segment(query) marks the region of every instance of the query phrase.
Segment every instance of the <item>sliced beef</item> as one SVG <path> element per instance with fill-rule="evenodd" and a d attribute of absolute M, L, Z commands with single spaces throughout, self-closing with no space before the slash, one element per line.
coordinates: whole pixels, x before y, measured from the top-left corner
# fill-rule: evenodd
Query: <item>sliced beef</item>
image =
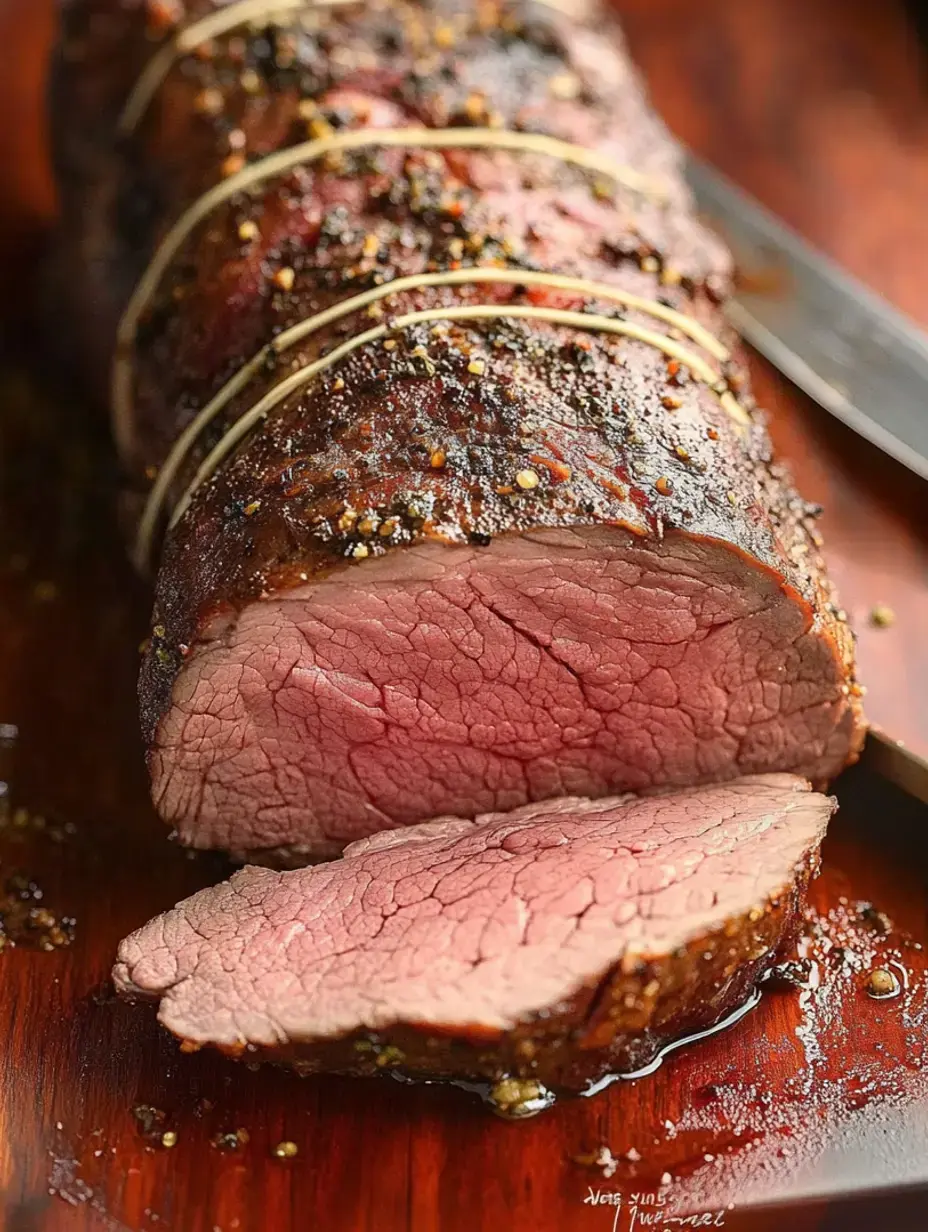
<path fill-rule="evenodd" d="M 325 579 L 252 604 L 200 648 L 175 685 L 173 705 L 161 726 L 152 761 L 156 800 L 188 843 L 268 852 L 286 846 L 289 856 L 334 854 L 341 843 L 441 814 L 470 816 L 551 797 L 698 783 L 781 765 L 821 779 L 839 768 L 847 754 L 851 717 L 828 641 L 809 628 L 803 605 L 773 577 L 722 546 L 673 535 L 659 543 L 607 528 L 538 531 L 494 541 L 488 548 L 424 545 L 330 573 Z"/>
<path fill-rule="evenodd" d="M 140 679 L 155 803 L 184 843 L 294 862 L 332 855 L 360 836 L 446 814 L 469 817 L 564 795 L 597 796 L 788 769 L 823 784 L 856 754 L 863 733 L 849 632 L 823 572 L 813 514 L 771 460 L 768 436 L 737 365 L 718 367 L 748 421 L 678 362 L 647 342 L 524 319 L 424 324 L 364 347 L 285 399 L 201 488 L 163 544 L 151 641 Z M 655 198 L 545 156 L 475 150 L 367 150 L 300 169 L 219 206 L 182 247 L 144 316 L 135 353 L 134 414 L 119 432 L 138 507 L 179 433 L 234 372 L 280 330 L 350 296 L 402 276 L 438 269 L 504 265 L 587 278 L 678 310 L 730 343 L 721 308 L 729 286 L 729 256 L 692 216 L 675 146 L 648 107 L 612 20 L 596 15 L 597 30 L 542 4 L 339 6 L 311 14 L 310 28 L 240 29 L 177 61 L 133 134 L 114 150 L 116 116 L 154 47 L 138 5 L 111 0 L 73 0 L 57 83 L 62 177 L 83 326 L 98 340 L 112 338 L 118 313 L 159 237 L 190 201 L 240 164 L 313 134 L 362 128 L 474 126 L 545 134 L 602 152 L 661 186 Z M 287 374 L 398 311 L 480 302 L 584 308 L 664 331 L 667 323 L 604 298 L 501 284 L 416 289 L 325 328 L 262 370 L 191 451 L 168 496 L 172 505 L 219 434 Z M 194 1 L 185 20 L 211 8 Z"/>
<path fill-rule="evenodd" d="M 712 1024 L 736 1007 L 797 927 L 807 881 L 817 867 L 818 848 L 834 803 L 791 775 L 767 775 L 645 799 L 562 799 L 468 820 L 446 818 L 358 841 L 333 863 L 286 873 L 248 866 L 223 885 L 201 891 L 124 941 L 114 976 L 120 992 L 160 998 L 159 1018 L 169 1030 L 194 1046 L 212 1044 L 234 1055 L 284 1060 L 307 1072 L 328 1069 L 368 1075 L 393 1068 L 412 1075 L 498 1080 L 508 1076 L 534 1079 L 550 1088 L 578 1089 L 606 1073 L 638 1069 L 671 1039 Z"/>

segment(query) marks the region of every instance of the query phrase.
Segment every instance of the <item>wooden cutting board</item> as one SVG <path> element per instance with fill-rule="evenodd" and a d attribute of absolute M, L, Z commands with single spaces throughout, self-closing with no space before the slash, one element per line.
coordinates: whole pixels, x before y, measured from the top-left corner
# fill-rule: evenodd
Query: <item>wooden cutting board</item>
<path fill-rule="evenodd" d="M 182 1056 L 145 1010 L 118 1005 L 106 980 L 117 940 L 142 920 L 226 871 L 221 859 L 191 859 L 168 842 L 148 803 L 135 716 L 136 646 L 146 630 L 148 595 L 125 565 L 113 514 L 114 476 L 102 419 L 50 372 L 27 312 L 42 231 L 54 211 L 39 114 L 43 58 L 52 27 L 52 0 L 0 0 L 0 27 L 6 71 L 0 83 L 0 240 L 10 325 L 0 390 L 0 722 L 18 725 L 17 739 L 0 737 L 0 779 L 11 782 L 11 804 L 0 830 L 0 875 L 7 916 L 33 914 L 32 938 L 54 945 L 51 952 L 20 947 L 0 951 L 0 1228 L 21 1232 L 109 1229 L 246 1232 L 550 1229 L 625 1229 L 662 1224 L 677 1200 L 716 1226 L 782 1228 L 785 1216 L 747 1203 L 802 1197 L 787 1217 L 794 1228 L 925 1226 L 925 1191 L 837 1207 L 855 1186 L 928 1180 L 928 1071 L 922 1068 L 928 997 L 923 946 L 928 943 L 928 828 L 924 811 L 858 770 L 841 783 L 842 815 L 829 837 L 806 944 L 818 986 L 766 993 L 759 1007 L 728 1032 L 677 1053 L 651 1079 L 618 1084 L 594 1100 L 568 1101 L 528 1124 L 502 1124 L 462 1091 L 247 1071 L 213 1055 Z M 621 0 L 629 37 L 662 111 L 681 136 L 871 284 L 928 325 L 928 71 L 893 0 Z M 928 753 L 928 488 L 860 442 L 757 362 L 755 386 L 805 494 L 824 503 L 828 555 L 860 637 L 860 661 L 872 718 Z M 894 1002 L 873 1002 L 862 989 L 870 968 L 895 964 L 909 987 Z M 867 614 L 879 602 L 896 612 L 892 628 L 874 628 Z M 611 1177 L 591 1160 L 606 1145 L 617 1160 Z M 271 1153 L 282 1140 L 297 1143 L 298 1155 L 283 1162 Z"/>

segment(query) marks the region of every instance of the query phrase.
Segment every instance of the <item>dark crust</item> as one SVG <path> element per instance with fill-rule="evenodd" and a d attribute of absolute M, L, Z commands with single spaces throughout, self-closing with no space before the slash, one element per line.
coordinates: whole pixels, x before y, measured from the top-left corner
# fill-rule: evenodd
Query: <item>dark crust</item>
<path fill-rule="evenodd" d="M 324 1041 L 294 1041 L 282 1047 L 218 1047 L 228 1056 L 250 1062 L 263 1061 L 289 1065 L 302 1075 L 333 1071 L 362 1077 L 394 1072 L 412 1078 L 496 1082 L 505 1077 L 534 1079 L 553 1091 L 578 1092 L 609 1074 L 633 1073 L 647 1065 L 671 1042 L 715 1025 L 743 1004 L 760 977 L 789 949 L 801 929 L 806 892 L 819 867 L 818 846 L 806 857 L 782 892 L 747 914 L 728 920 L 725 926 L 670 954 L 617 963 L 597 982 L 512 1031 L 499 1032 L 474 1024 L 449 1025 L 445 1031 L 404 1024 L 372 1034 L 364 1032 Z M 201 1045 L 187 1041 L 181 1044 L 185 1051 L 198 1051 Z"/>
<path fill-rule="evenodd" d="M 386 152 L 300 173 L 216 212 L 176 261 L 140 331 L 133 447 L 123 463 L 139 497 L 179 431 L 225 380 L 276 331 L 387 276 L 496 259 L 598 279 L 673 305 L 727 337 L 720 306 L 729 288 L 729 256 L 693 217 L 673 142 L 649 109 L 613 21 L 597 13 L 599 34 L 538 4 L 503 6 L 499 20 L 446 40 L 456 5 L 339 8 L 322 14 L 320 33 L 293 48 L 263 36 L 219 41 L 206 58 L 190 57 L 170 75 L 135 137 L 113 158 L 112 131 L 121 102 L 151 51 L 136 6 L 109 0 L 74 2 L 58 68 L 59 159 L 71 232 L 65 248 L 93 258 L 83 313 L 97 341 L 106 335 L 155 238 L 192 198 L 216 181 L 232 128 L 244 131 L 250 156 L 305 138 L 297 102 L 342 91 L 340 104 L 320 112 L 326 123 L 343 126 L 474 123 L 474 91 L 484 91 L 487 122 L 531 129 L 602 149 L 669 184 L 670 202 L 659 207 L 620 189 L 616 204 L 601 200 L 589 176 L 543 159 L 458 152 L 442 157 Z M 150 744 L 170 701 L 174 681 L 192 647 L 253 600 L 335 569 L 364 567 L 353 555 L 361 544 L 373 556 L 431 538 L 451 543 L 479 542 L 532 527 L 613 524 L 653 538 L 673 533 L 723 542 L 780 580 L 833 651 L 839 677 L 847 681 L 848 760 L 863 738 L 850 634 L 823 571 L 813 514 L 772 459 L 762 415 L 740 432 L 713 395 L 648 346 L 524 321 L 431 332 L 406 331 L 392 351 L 368 346 L 282 405 L 197 499 L 165 544 L 157 585 L 154 634 L 140 677 L 143 726 Z M 297 347 L 228 409 L 228 421 L 242 413 L 281 375 L 372 322 L 356 318 Z M 423 290 L 403 299 L 403 307 L 506 297 L 494 288 L 481 292 Z M 225 91 L 220 115 L 198 114 L 195 100 L 218 82 Z M 276 292 L 270 278 L 283 264 L 297 271 L 293 295 Z M 534 492 L 522 493 L 513 477 L 528 467 L 542 478 Z M 260 238 L 243 244 L 237 229 L 245 218 L 259 222 Z M 752 406 L 744 376 L 729 372 L 744 405 Z M 257 94 L 241 86 L 243 68 L 259 73 Z M 365 94 L 361 108 L 346 104 L 346 92 Z M 363 256 L 369 234 L 380 240 L 376 254 Z M 411 353 L 425 345 L 429 362 Z"/>

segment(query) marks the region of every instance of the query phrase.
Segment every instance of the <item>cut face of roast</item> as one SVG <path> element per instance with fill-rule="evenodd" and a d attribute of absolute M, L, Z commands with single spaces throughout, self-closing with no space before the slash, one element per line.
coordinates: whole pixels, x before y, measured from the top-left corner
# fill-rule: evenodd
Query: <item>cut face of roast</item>
<path fill-rule="evenodd" d="M 854 725 L 840 656 L 830 635 L 813 624 L 808 604 L 769 570 L 726 545 L 673 532 L 659 542 L 602 526 L 501 536 L 485 548 L 428 544 L 335 570 L 321 580 L 247 605 L 229 625 L 209 630 L 175 680 L 171 705 L 158 730 L 151 762 L 157 806 L 188 844 L 299 862 L 331 854 L 364 835 L 446 814 L 465 818 L 561 796 L 595 796 L 724 780 L 742 774 L 786 769 L 823 783 L 844 765 Z"/>
<path fill-rule="evenodd" d="M 329 1069 L 363 1073 L 394 1067 L 415 1074 L 495 1079 L 510 1074 L 536 1078 L 549 1086 L 577 1088 L 607 1072 L 638 1068 L 670 1040 L 713 1023 L 736 1007 L 796 928 L 806 885 L 834 802 L 781 773 L 646 798 L 562 799 L 468 820 L 445 818 L 357 842 L 331 863 L 284 873 L 249 866 L 224 884 L 204 890 L 142 928 L 123 943 L 114 977 L 122 993 L 159 998 L 162 1024 L 184 1040 L 291 1061 L 304 1070 Z"/>

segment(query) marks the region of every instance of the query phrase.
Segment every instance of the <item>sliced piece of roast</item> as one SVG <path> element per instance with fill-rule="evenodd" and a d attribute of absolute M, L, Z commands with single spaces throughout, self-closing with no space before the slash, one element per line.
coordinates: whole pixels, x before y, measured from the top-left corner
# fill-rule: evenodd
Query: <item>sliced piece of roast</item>
<path fill-rule="evenodd" d="M 331 855 L 361 836 L 445 814 L 466 817 L 565 795 L 590 796 L 717 781 L 748 773 L 790 770 L 822 785 L 856 755 L 863 734 L 850 635 L 823 570 L 813 513 L 777 467 L 743 375 L 665 322 L 602 297 L 499 284 L 415 289 L 327 326 L 262 369 L 194 445 L 167 495 L 172 506 L 217 438 L 285 375 L 398 312 L 474 303 L 581 308 L 670 334 L 715 364 L 749 418 L 746 424 L 687 368 L 650 343 L 530 319 L 421 324 L 362 348 L 286 398 L 199 490 L 163 545 L 151 642 L 140 685 L 155 803 L 184 843 L 295 863 Z M 600 12 L 592 26 L 540 3 L 343 5 L 230 32 L 173 65 L 131 135 L 113 146 L 118 113 L 156 46 L 138 5 L 71 0 L 67 41 L 57 75 L 59 154 L 72 265 L 89 355 L 106 354 L 118 315 L 160 237 L 190 202 L 237 167 L 312 134 L 415 125 L 537 132 L 597 150 L 661 187 L 657 196 L 630 190 L 555 158 L 506 151 L 369 149 L 297 169 L 219 206 L 190 236 L 148 303 L 134 351 L 133 414 L 121 427 L 124 463 L 140 505 L 178 435 L 245 361 L 283 328 L 400 276 L 481 265 L 580 276 L 676 310 L 731 344 L 721 307 L 729 286 L 729 255 L 694 219 L 674 144 L 647 105 L 614 23 Z M 196 0 L 184 20 L 211 10 Z"/>
<path fill-rule="evenodd" d="M 579 1089 L 609 1072 L 628 1072 L 643 1066 L 668 1042 L 718 1021 L 737 1007 L 799 926 L 804 895 L 834 803 L 791 775 L 766 775 L 648 798 L 562 799 L 468 820 L 446 818 L 358 841 L 330 864 L 285 873 L 249 866 L 224 884 L 200 892 L 133 934 L 121 946 L 114 979 L 122 994 L 160 998 L 159 1020 L 182 1040 L 239 1055 L 290 1062 L 304 1072 L 333 1070 L 365 1075 L 393 1068 L 412 1075 L 497 1081 L 508 1076 L 534 1079 L 549 1088 Z"/>
<path fill-rule="evenodd" d="M 853 720 L 830 638 L 809 625 L 809 609 L 778 578 L 720 544 L 669 534 L 660 543 L 608 528 L 578 528 L 500 537 L 486 548 L 429 544 L 336 570 L 323 579 L 255 602 L 201 644 L 174 684 L 172 704 L 162 722 L 152 759 L 157 803 L 188 843 L 264 852 L 287 846 L 293 856 L 333 854 L 344 841 L 437 815 L 472 816 L 546 798 L 705 782 L 782 765 L 822 780 L 839 769 L 847 755 Z"/>

